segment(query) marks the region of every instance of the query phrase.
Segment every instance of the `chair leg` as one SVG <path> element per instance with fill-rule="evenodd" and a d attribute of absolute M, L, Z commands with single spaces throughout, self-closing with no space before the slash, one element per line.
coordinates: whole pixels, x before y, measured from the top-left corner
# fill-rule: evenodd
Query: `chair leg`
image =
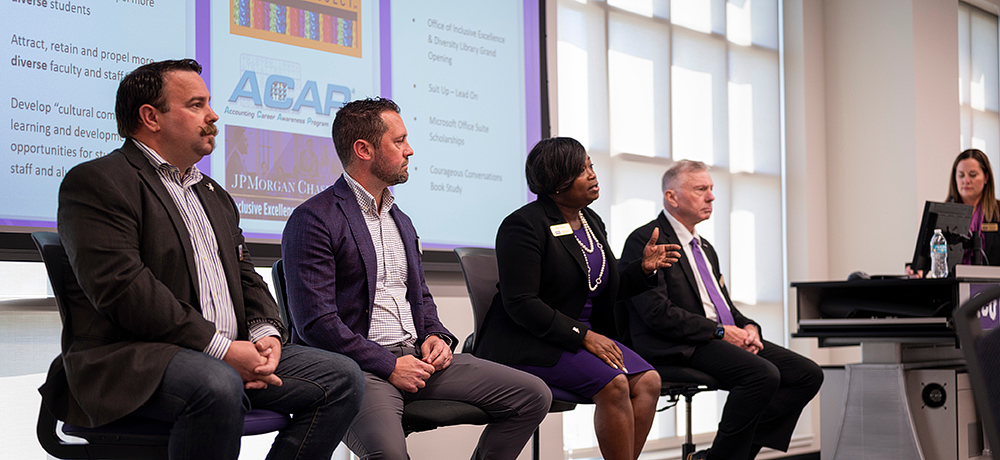
<path fill-rule="evenodd" d="M 532 460 L 539 460 L 540 456 L 540 431 L 537 427 L 533 434 L 532 439 Z"/>
<path fill-rule="evenodd" d="M 685 395 L 685 429 L 686 431 L 685 442 L 682 446 L 682 459 L 686 459 L 689 454 L 695 451 L 695 444 L 693 443 L 692 424 L 692 401 L 693 395 Z"/>

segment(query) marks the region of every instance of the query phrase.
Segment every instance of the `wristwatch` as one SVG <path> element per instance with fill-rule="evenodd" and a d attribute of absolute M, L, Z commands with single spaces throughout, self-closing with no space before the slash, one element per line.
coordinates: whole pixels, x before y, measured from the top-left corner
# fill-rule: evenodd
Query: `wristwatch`
<path fill-rule="evenodd" d="M 725 334 L 725 328 L 722 326 L 718 326 L 713 336 L 716 339 L 723 339 L 723 338 Z"/>

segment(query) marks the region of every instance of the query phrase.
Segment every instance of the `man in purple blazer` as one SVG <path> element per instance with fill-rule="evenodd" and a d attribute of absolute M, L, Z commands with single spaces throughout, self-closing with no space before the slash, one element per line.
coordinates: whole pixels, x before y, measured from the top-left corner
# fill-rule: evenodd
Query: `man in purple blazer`
<path fill-rule="evenodd" d="M 377 458 L 406 459 L 407 455 L 401 417 L 404 403 L 422 399 L 465 401 L 482 409 L 495 419 L 484 430 L 472 458 L 479 459 L 515 459 L 552 404 L 549 388 L 539 379 L 529 374 L 465 354 L 451 353 L 458 341 L 439 320 L 436 307 L 424 280 L 417 234 L 409 218 L 395 204 L 389 187 L 406 181 L 408 157 L 413 154 L 397 104 L 387 99 L 376 98 L 350 102 L 338 111 L 333 126 L 333 140 L 345 172 L 334 185 L 300 205 L 289 218 L 283 234 L 282 247 L 292 334 L 295 342 L 342 353 L 356 360 L 367 378 L 363 404 L 344 440 L 361 459 Z"/>

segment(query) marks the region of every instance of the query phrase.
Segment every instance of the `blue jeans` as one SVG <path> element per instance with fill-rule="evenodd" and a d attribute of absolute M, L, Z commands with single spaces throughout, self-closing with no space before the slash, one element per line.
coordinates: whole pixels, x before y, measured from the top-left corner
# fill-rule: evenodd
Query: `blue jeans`
<path fill-rule="evenodd" d="M 171 361 L 157 390 L 145 404 L 133 413 L 139 416 L 173 422 L 168 448 L 169 459 L 238 459 L 244 416 L 250 408 L 265 409 L 293 415 L 290 425 L 279 432 L 266 458 L 270 460 L 285 459 L 329 459 L 360 408 L 365 384 L 363 375 L 355 361 L 340 354 L 303 346 L 288 344 L 282 347 L 280 360 L 275 374 L 283 380 L 282 386 L 270 386 L 261 390 L 244 390 L 242 380 L 234 369 L 224 362 L 204 353 L 186 349 L 179 351 Z"/>

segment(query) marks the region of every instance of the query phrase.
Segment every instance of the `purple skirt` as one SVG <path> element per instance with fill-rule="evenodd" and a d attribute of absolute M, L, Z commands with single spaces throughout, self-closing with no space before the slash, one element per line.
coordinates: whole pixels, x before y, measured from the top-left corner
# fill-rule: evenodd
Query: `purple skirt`
<path fill-rule="evenodd" d="M 587 398 L 591 398 L 608 384 L 615 377 L 620 374 L 634 375 L 654 369 L 637 354 L 620 343 L 615 341 L 622 353 L 627 372 L 613 368 L 599 358 L 583 348 L 574 352 L 564 351 L 555 365 L 547 367 L 524 365 L 513 365 L 512 367 L 535 375 L 542 379 L 546 384 L 566 390 Z"/>
<path fill-rule="evenodd" d="M 634 375 L 654 369 L 637 354 L 620 343 L 615 341 L 622 353 L 627 372 L 613 368 L 599 358 L 582 347 L 574 352 L 564 351 L 555 365 L 547 367 L 524 365 L 515 365 L 511 367 L 536 375 L 552 387 L 557 387 L 590 399 L 607 385 L 612 379 L 621 374 Z M 602 293 L 608 282 L 610 272 L 601 268 L 606 262 L 603 248 L 589 253 L 583 252 L 590 268 L 591 279 L 587 283 L 599 286 L 590 293 L 580 314 L 579 320 L 590 327 L 593 299 Z M 582 227 L 574 231 L 578 241 L 587 241 L 587 245 L 597 245 Z M 601 282 L 597 281 L 597 276 L 601 274 Z"/>

